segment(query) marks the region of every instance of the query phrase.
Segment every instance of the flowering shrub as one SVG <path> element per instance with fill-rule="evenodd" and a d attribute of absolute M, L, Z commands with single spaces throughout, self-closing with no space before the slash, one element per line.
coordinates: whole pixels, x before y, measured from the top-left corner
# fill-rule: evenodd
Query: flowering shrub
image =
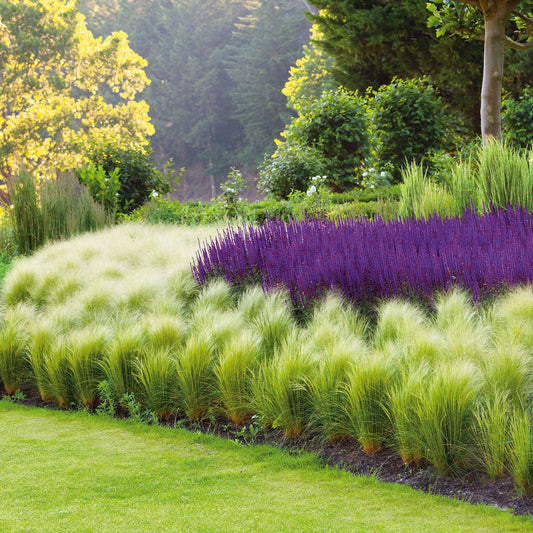
<path fill-rule="evenodd" d="M 378 299 L 400 296 L 430 299 L 436 290 L 447 289 L 456 284 L 469 289 L 476 300 L 507 285 L 533 281 L 533 215 L 518 208 L 491 212 L 481 216 L 469 211 L 461 218 L 443 220 L 436 215 L 426 220 L 367 221 L 363 219 L 334 222 L 321 219 L 285 222 L 269 219 L 261 227 L 230 228 L 199 250 L 192 268 L 195 277 L 201 284 L 215 276 L 223 276 L 230 283 L 238 286 L 259 281 L 265 291 L 281 286 L 286 287 L 296 307 L 306 306 L 330 289 L 340 290 L 355 303 L 371 303 Z"/>

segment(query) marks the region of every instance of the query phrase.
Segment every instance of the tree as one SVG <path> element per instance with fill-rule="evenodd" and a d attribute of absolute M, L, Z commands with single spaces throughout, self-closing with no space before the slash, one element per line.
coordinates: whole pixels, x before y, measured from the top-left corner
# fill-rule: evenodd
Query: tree
<path fill-rule="evenodd" d="M 333 59 L 318 47 L 311 43 L 303 46 L 303 56 L 296 61 L 296 65 L 291 67 L 289 71 L 289 78 L 281 92 L 286 96 L 289 107 L 296 109 L 300 103 L 305 102 L 310 103 L 314 100 L 318 99 L 323 93 L 335 90 L 338 86 L 331 73 L 333 66 Z M 321 37 L 319 27 L 315 23 L 311 29 L 311 41 L 320 40 Z"/>
<path fill-rule="evenodd" d="M 435 17 L 445 21 L 448 15 L 471 16 L 470 7 L 477 8 L 483 14 L 484 28 L 484 44 L 483 79 L 481 93 L 481 130 L 484 143 L 490 136 L 501 141 L 501 121 L 502 83 L 504 75 L 504 51 L 506 46 L 519 50 L 533 49 L 533 44 L 531 40 L 533 33 L 533 17 L 526 10 L 518 11 L 519 4 L 531 4 L 522 0 L 459 0 L 455 2 L 447 0 L 433 0 L 433 4 L 443 4 L 442 9 L 444 16 L 434 7 L 432 11 Z M 513 36 L 507 36 L 507 29 L 512 17 L 514 17 Z M 456 4 L 467 4 L 464 8 Z"/>
<path fill-rule="evenodd" d="M 290 67 L 295 64 L 303 44 L 308 42 L 309 23 L 304 16 L 305 5 L 302 1 L 286 0 L 246 0 L 244 4 L 246 11 L 237 24 L 234 34 L 235 41 L 231 48 L 227 69 L 235 84 L 232 94 L 236 116 L 243 125 L 249 161 L 254 162 L 273 146 L 273 140 L 280 132 L 291 118 L 291 113 L 287 108 L 287 101 L 281 91 L 286 81 Z"/>
<path fill-rule="evenodd" d="M 134 100 L 149 82 L 144 72 L 146 61 L 129 49 L 126 33 L 115 32 L 104 40 L 95 38 L 86 27 L 84 18 L 77 10 L 76 3 L 56 0 L 0 0 L 0 137 L 0 173 L 6 182 L 10 181 L 12 173 L 21 165 L 41 176 L 49 176 L 60 170 L 79 167 L 87 162 L 88 149 L 105 139 L 113 139 L 118 146 L 140 148 L 148 144 L 146 137 L 154 132 L 149 120 L 147 103 Z"/>

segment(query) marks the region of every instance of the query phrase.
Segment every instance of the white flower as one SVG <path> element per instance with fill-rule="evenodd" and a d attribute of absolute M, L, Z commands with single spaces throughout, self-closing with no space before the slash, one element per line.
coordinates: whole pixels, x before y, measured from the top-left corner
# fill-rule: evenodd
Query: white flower
<path fill-rule="evenodd" d="M 317 190 L 315 186 L 313 184 L 307 191 L 307 196 L 312 196 L 316 191 Z"/>
<path fill-rule="evenodd" d="M 368 172 L 366 171 L 364 171 L 362 175 L 363 177 L 367 177 L 368 176 Z"/>
<path fill-rule="evenodd" d="M 380 174 L 381 177 L 384 178 L 388 175 L 387 174 L 385 171 L 382 171 Z"/>
<path fill-rule="evenodd" d="M 315 176 L 311 178 L 312 181 L 316 181 L 320 178 L 319 176 Z"/>
<path fill-rule="evenodd" d="M 374 168 L 370 168 L 369 171 L 370 172 L 375 172 L 375 169 Z"/>
<path fill-rule="evenodd" d="M 153 198 L 157 198 L 159 196 L 158 192 L 154 191 L 152 191 L 151 195 Z"/>
<path fill-rule="evenodd" d="M 233 193 L 236 191 L 233 188 L 229 187 L 223 192 L 228 193 Z"/>
<path fill-rule="evenodd" d="M 374 189 L 375 187 L 373 183 L 371 186 L 370 184 L 370 189 Z"/>

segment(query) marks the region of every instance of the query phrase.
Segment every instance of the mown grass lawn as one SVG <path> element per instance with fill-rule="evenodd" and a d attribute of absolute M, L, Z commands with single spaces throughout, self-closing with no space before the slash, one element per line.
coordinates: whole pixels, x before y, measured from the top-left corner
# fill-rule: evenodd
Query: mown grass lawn
<path fill-rule="evenodd" d="M 450 499 L 420 493 L 406 487 L 381 483 L 371 478 L 357 477 L 335 469 L 322 467 L 312 455 L 293 456 L 270 447 L 246 447 L 212 436 L 77 413 L 31 408 L 0 401 L 0 463 L 2 470 L 0 505 L 0 532 L 33 532 L 190 532 L 268 531 L 401 532 L 514 532 L 533 531 L 533 520 L 492 508 L 471 505 Z"/>

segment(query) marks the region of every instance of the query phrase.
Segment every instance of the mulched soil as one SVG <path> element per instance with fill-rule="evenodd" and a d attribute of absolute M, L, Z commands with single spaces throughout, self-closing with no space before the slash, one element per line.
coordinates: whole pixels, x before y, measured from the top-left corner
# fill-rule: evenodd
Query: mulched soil
<path fill-rule="evenodd" d="M 354 440 L 347 440 L 339 442 L 330 442 L 319 435 L 309 435 L 292 440 L 286 440 L 280 430 L 260 431 L 252 437 L 250 433 L 236 431 L 230 424 L 214 420 L 194 424 L 181 420 L 169 420 L 165 424 L 171 427 L 175 426 L 194 431 L 200 431 L 239 441 L 245 444 L 265 444 L 284 449 L 295 454 L 304 450 L 316 454 L 325 465 L 339 468 L 358 475 L 371 475 L 381 481 L 406 485 L 421 491 L 455 498 L 474 504 L 484 504 L 511 511 L 515 514 L 526 515 L 533 515 L 533 497 L 524 497 L 519 494 L 511 477 L 507 475 L 502 479 L 494 481 L 479 472 L 465 474 L 461 476 L 442 476 L 431 465 L 423 464 L 418 467 L 406 466 L 397 453 L 389 448 L 385 448 L 372 455 L 365 454 L 359 444 Z M 53 404 L 44 404 L 38 396 L 27 396 L 24 403 L 28 405 L 53 408 Z"/>

